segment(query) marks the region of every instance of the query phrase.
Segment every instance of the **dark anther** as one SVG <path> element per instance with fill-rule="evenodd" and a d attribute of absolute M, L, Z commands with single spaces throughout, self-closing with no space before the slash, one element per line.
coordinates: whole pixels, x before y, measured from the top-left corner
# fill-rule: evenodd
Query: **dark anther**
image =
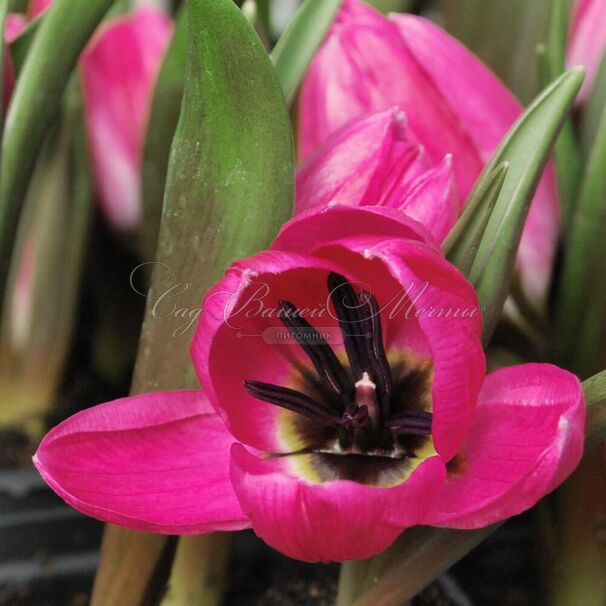
<path fill-rule="evenodd" d="M 333 391 L 340 395 L 350 394 L 351 390 L 351 380 L 332 349 L 316 329 L 311 326 L 306 320 L 298 315 L 296 306 L 287 301 L 281 301 L 279 305 L 280 309 L 280 319 L 289 330 L 310 359 L 319 375 Z M 308 339 L 297 338 L 297 332 L 300 328 L 305 332 Z"/>
<path fill-rule="evenodd" d="M 340 421 L 339 415 L 330 407 L 321 402 L 315 400 L 306 394 L 301 392 L 284 387 L 258 381 L 246 380 L 244 384 L 250 395 L 258 399 L 284 408 L 292 411 L 324 425 L 333 426 L 339 425 Z"/>
<path fill-rule="evenodd" d="M 426 411 L 406 411 L 393 416 L 388 423 L 388 428 L 393 435 L 403 435 L 407 434 L 418 435 L 430 435 L 433 415 Z"/>
<path fill-rule="evenodd" d="M 328 279 L 328 286 L 330 297 L 336 313 L 344 340 L 346 350 L 351 366 L 355 381 L 359 380 L 365 371 L 371 373 L 370 350 L 369 327 L 368 318 L 363 316 L 365 306 L 361 304 L 359 299 L 350 282 L 340 275 L 335 273 L 330 273 Z"/>

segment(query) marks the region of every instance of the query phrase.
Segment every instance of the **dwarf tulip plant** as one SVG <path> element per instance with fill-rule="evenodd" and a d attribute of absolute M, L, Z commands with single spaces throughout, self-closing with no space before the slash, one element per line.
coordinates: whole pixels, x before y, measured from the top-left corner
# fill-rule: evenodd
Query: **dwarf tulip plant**
<path fill-rule="evenodd" d="M 268 4 L 244 15 L 232 0 L 186 0 L 186 12 L 166 12 L 142 2 L 111 7 L 111 0 L 91 0 L 89 13 L 73 0 L 24 3 L 22 15 L 6 15 L 3 63 L 4 124 L 0 178 L 0 270 L 12 280 L 9 292 L 13 328 L 30 319 L 38 272 L 28 272 L 26 247 L 10 263 L 3 257 L 14 241 L 31 176 L 53 152 L 53 120 L 61 122 L 66 144 L 60 193 L 94 199 L 121 242 L 159 232 L 157 262 L 143 328 L 132 395 L 82 410 L 52 428 L 41 441 L 33 462 L 48 485 L 70 505 L 91 517 L 131 529 L 169 535 L 193 535 L 249 529 L 282 554 L 307 562 L 367 560 L 389 550 L 389 557 L 373 561 L 367 575 L 388 605 L 404 603 L 455 559 L 453 543 L 527 510 L 565 481 L 583 458 L 587 401 L 593 405 L 587 421 L 592 445 L 603 438 L 602 378 L 579 382 L 603 366 L 603 357 L 583 350 L 588 338 L 572 344 L 573 318 L 588 336 L 602 334 L 600 305 L 592 304 L 585 316 L 574 298 L 583 276 L 600 274 L 580 244 L 588 233 L 597 252 L 604 220 L 606 118 L 600 113 L 601 85 L 592 86 L 603 52 L 601 0 L 576 2 L 567 35 L 563 1 L 556 0 L 546 54 L 553 81 L 525 110 L 505 84 L 465 46 L 423 15 L 381 12 L 359 0 L 306 0 L 272 52 L 267 53 Z M 196 332 L 188 339 L 160 326 L 156 310 L 159 267 L 167 268 L 195 294 Z M 573 105 L 580 119 L 588 159 L 578 205 L 562 239 L 558 183 L 562 183 L 563 152 L 576 154 L 576 122 L 559 131 Z M 116 580 L 119 598 L 105 587 L 132 560 L 138 535 L 105 537 L 113 572 L 102 568 L 94 603 L 142 603 L 142 595 L 127 597 L 124 587 L 146 585 Z M 385 562 L 396 570 L 402 553 L 414 554 L 398 589 L 381 593 Z M 171 559 L 159 542 L 140 569 L 150 571 Z M 340 587 L 339 606 L 364 592 L 345 574 Z M 569 65 L 584 64 L 590 76 L 574 106 L 582 77 L 575 69 L 562 74 L 565 52 Z M 417 526 L 428 527 L 428 543 L 400 548 Z M 560 239 L 563 271 L 550 291 Z M 69 122 L 81 113 L 84 138 L 75 146 L 79 129 Z M 153 218 L 165 184 L 162 223 Z M 576 361 L 552 352 L 556 350 L 582 352 Z M 75 162 L 73 150 L 85 150 L 88 162 Z M 143 175 L 152 176 L 154 194 L 145 191 Z M 604 287 L 596 286 L 596 301 L 606 301 Z M 58 44 L 64 20 L 68 45 Z M 217 594 L 196 601 L 212 606 Z M 40 105 L 38 87 L 51 101 Z M 548 158 L 555 143 L 555 166 Z"/>
<path fill-rule="evenodd" d="M 388 208 L 351 208 L 339 205 L 306 212 L 285 225 L 271 250 L 236 263 L 205 298 L 201 320 L 190 350 L 203 391 L 151 393 L 120 400 L 82 412 L 51 431 L 42 443 L 34 461 L 47 482 L 74 507 L 101 519 L 138 529 L 183 533 L 252 527 L 267 543 L 292 557 L 308 561 L 364 559 L 380 553 L 408 526 L 423 524 L 474 529 L 522 512 L 559 484 L 579 462 L 583 446 L 584 400 L 578 379 L 551 365 L 532 364 L 502 369 L 485 377 L 485 360 L 480 341 L 481 317 L 473 288 L 443 256 L 430 234 L 400 211 Z"/>

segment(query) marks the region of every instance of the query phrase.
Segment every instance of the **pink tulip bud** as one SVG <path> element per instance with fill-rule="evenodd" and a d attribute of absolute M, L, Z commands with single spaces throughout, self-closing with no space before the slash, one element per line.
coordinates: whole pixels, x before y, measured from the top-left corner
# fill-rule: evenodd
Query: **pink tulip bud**
<path fill-rule="evenodd" d="M 141 189 L 140 176 L 142 152 L 155 83 L 171 34 L 171 22 L 164 13 L 150 9 L 141 9 L 130 15 L 114 19 L 99 30 L 83 54 L 81 61 L 84 94 L 85 116 L 94 171 L 102 210 L 111 224 L 118 229 L 127 230 L 137 228 L 141 218 Z"/>
<path fill-rule="evenodd" d="M 460 43 L 438 27 L 425 19 L 411 15 L 392 14 L 388 19 L 358 0 L 346 0 L 308 71 L 301 90 L 299 126 L 300 155 L 305 159 L 335 130 L 361 116 L 397 106 L 405 113 L 411 137 L 422 145 L 434 165 L 451 153 L 458 190 L 463 199 L 467 197 L 485 164 L 507 131 L 522 111 L 522 106 L 490 70 Z M 532 205 L 520 247 L 518 266 L 521 281 L 529 299 L 539 308 L 543 305 L 548 285 L 557 239 L 559 215 L 554 172 L 549 167 L 542 179 Z"/>
<path fill-rule="evenodd" d="M 31 0 L 28 9 L 27 15 L 30 20 L 34 19 L 44 12 L 48 7 L 52 4 L 53 0 Z"/>

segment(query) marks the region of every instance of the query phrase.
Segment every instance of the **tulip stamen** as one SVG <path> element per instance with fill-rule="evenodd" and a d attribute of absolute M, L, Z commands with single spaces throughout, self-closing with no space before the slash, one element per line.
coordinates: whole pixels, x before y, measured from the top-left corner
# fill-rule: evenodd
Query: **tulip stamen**
<path fill-rule="evenodd" d="M 332 349 L 316 329 L 297 313 L 297 309 L 290 301 L 280 301 L 279 305 L 280 311 L 280 319 L 287 328 L 310 359 L 318 374 L 331 389 L 339 395 L 347 395 L 351 390 L 349 376 Z M 306 340 L 297 336 L 302 329 L 309 338 Z"/>
<path fill-rule="evenodd" d="M 245 387 L 251 395 L 257 399 L 279 406 L 327 426 L 336 426 L 340 424 L 340 419 L 338 414 L 330 407 L 301 392 L 284 387 L 258 381 L 246 380 L 244 383 Z"/>
<path fill-rule="evenodd" d="M 330 272 L 327 282 L 330 297 L 343 337 L 350 373 L 315 327 L 302 317 L 294 304 L 285 300 L 279 302 L 279 318 L 288 329 L 311 362 L 319 378 L 302 370 L 304 381 L 301 391 L 269 383 L 247 380 L 243 384 L 252 397 L 296 413 L 318 425 L 311 425 L 309 431 L 317 433 L 321 426 L 328 429 L 328 434 L 320 432 L 312 438 L 318 442 L 314 447 L 315 452 L 337 452 L 341 454 L 364 454 L 389 453 L 396 457 L 408 456 L 414 449 L 414 438 L 431 435 L 433 414 L 425 410 L 410 408 L 409 403 L 419 406 L 420 375 L 411 369 L 392 369 L 386 354 L 383 339 L 379 304 L 374 296 L 362 289 L 357 293 L 345 276 Z"/>
<path fill-rule="evenodd" d="M 426 411 L 406 411 L 393 416 L 388 423 L 388 428 L 391 433 L 395 435 L 427 435 L 431 434 L 431 427 L 433 415 Z"/>

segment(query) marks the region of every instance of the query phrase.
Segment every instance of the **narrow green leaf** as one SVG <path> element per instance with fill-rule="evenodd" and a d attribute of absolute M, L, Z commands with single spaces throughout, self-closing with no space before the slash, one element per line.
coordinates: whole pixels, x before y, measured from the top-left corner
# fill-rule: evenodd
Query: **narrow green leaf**
<path fill-rule="evenodd" d="M 455 265 L 467 276 L 472 266 L 485 230 L 498 198 L 510 165 L 504 161 L 484 179 L 480 180 L 472 192 L 465 206 L 465 210 L 443 244 L 442 248 L 448 260 Z"/>
<path fill-rule="evenodd" d="M 286 98 L 288 102 L 292 101 L 308 66 L 318 48 L 321 44 L 343 0 L 306 0 L 300 8 L 280 38 L 271 54 L 272 59 Z"/>
<path fill-rule="evenodd" d="M 30 177 L 45 134 L 59 111 L 62 95 L 79 55 L 95 28 L 112 4 L 112 0 L 57 0 L 48 12 L 28 53 L 9 108 L 2 145 L 0 164 L 0 301 L 4 299 L 9 265 L 16 233 L 16 228 Z"/>
<path fill-rule="evenodd" d="M 598 125 L 593 146 L 589 156 L 583 177 L 577 205 L 570 230 L 566 248 L 556 316 L 556 347 L 559 360 L 582 376 L 588 376 L 603 366 L 606 353 L 604 338 L 606 334 L 606 274 L 603 261 L 606 250 L 604 235 L 606 228 L 606 108 L 603 105 L 601 119 Z"/>
<path fill-rule="evenodd" d="M 562 75 L 535 100 L 512 127 L 484 170 L 480 179 L 487 178 L 498 165 L 506 161 L 510 166 L 493 212 L 487 225 L 469 276 L 470 280 L 476 287 L 481 304 L 486 306 L 483 337 L 486 344 L 492 335 L 507 296 L 517 251 L 527 213 L 542 172 L 566 115 L 581 85 L 584 71 L 576 67 Z"/>
<path fill-rule="evenodd" d="M 185 6 L 178 13 L 173 37 L 157 81 L 149 120 L 143 154 L 142 173 L 143 225 L 141 234 L 144 259 L 154 259 L 157 244 L 171 144 L 178 123 L 185 78 L 185 60 L 187 45 L 187 17 Z"/>
<path fill-rule="evenodd" d="M 560 204 L 564 230 L 567 232 L 579 188 L 582 170 L 581 159 L 577 141 L 570 116 L 564 123 L 554 148 L 554 158 L 560 198 Z M 550 20 L 547 43 L 537 49 L 539 57 L 539 70 L 541 85 L 545 87 L 565 71 L 565 56 L 567 43 L 570 8 L 568 0 L 554 0 Z"/>
<path fill-rule="evenodd" d="M 5 1 L 0 3 L 0 32 L 4 32 L 6 25 L 6 17 L 7 19 L 9 5 L 7 0 L 3 0 Z M 0 44 L 0 92 L 4 92 L 4 81 L 5 77 L 4 70 L 4 54 L 6 50 L 5 44 Z M 0 97 L 0 117 L 2 117 L 4 113 L 3 100 L 3 93 Z"/>
<path fill-rule="evenodd" d="M 40 26 L 46 17 L 47 12 L 44 12 L 35 19 L 27 24 L 26 28 L 22 31 L 20 35 L 15 38 L 10 45 L 10 51 L 16 75 L 19 75 L 24 64 L 27 53 Z"/>
<path fill-rule="evenodd" d="M 582 114 L 581 131 L 581 149 L 585 160 L 590 156 L 596 137 L 606 104 L 606 53 L 601 62 L 597 76 L 594 82 L 588 102 Z"/>

